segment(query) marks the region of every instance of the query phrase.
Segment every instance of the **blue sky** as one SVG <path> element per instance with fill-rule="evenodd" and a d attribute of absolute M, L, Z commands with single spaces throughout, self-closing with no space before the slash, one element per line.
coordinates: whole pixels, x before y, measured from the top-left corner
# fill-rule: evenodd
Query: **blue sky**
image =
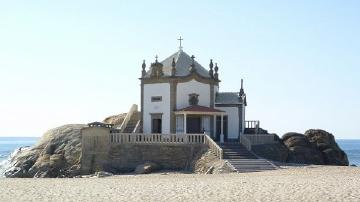
<path fill-rule="evenodd" d="M 220 87 L 221 91 L 239 91 L 241 77 L 245 79 L 245 87 L 248 98 L 247 120 L 260 120 L 263 128 L 281 135 L 288 131 L 302 132 L 310 128 L 321 128 L 333 133 L 339 138 L 360 138 L 359 128 L 360 100 L 360 25 L 360 1 L 163 1 L 0 1 L 0 136 L 40 136 L 48 129 L 68 123 L 85 123 L 102 119 L 109 115 L 126 112 L 133 103 L 140 103 L 139 79 L 142 60 L 146 59 L 148 64 L 153 61 L 156 54 L 162 59 L 177 51 L 178 43 L 177 38 L 181 35 L 184 39 L 183 44 L 185 52 L 195 55 L 197 60 L 207 68 L 210 58 L 218 62 L 221 82 Z"/>

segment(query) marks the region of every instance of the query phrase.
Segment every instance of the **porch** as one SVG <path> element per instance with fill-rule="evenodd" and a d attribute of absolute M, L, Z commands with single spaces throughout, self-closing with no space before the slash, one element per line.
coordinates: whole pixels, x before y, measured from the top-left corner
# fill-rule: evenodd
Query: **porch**
<path fill-rule="evenodd" d="M 175 111 L 176 127 L 176 134 L 189 134 L 204 133 L 209 134 L 212 139 L 216 141 L 224 142 L 227 138 L 227 133 L 228 129 L 227 122 L 227 117 L 225 112 L 217 109 L 202 106 L 194 105 Z"/>

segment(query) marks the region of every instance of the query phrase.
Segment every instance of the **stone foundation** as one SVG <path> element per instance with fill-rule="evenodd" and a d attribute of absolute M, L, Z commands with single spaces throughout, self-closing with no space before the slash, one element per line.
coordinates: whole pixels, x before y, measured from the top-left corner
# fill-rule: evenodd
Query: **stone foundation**
<path fill-rule="evenodd" d="M 99 152 L 91 152 L 83 153 L 82 158 L 82 174 L 88 174 L 100 171 L 106 171 L 114 173 L 133 172 L 138 165 L 150 162 L 157 164 L 162 170 L 193 171 L 193 161 L 201 157 L 201 155 L 207 151 L 207 147 L 204 145 L 147 145 L 125 144 L 121 144 L 119 145 L 111 145 L 109 148 L 107 153 Z"/>

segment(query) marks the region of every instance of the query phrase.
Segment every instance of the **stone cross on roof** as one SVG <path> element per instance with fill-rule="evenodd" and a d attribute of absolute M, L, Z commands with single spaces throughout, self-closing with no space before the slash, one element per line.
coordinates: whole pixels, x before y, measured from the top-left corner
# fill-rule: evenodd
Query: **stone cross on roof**
<path fill-rule="evenodd" d="M 182 40 L 184 40 L 180 35 L 180 38 L 176 40 L 179 40 L 179 49 L 181 50 L 183 48 L 182 45 Z"/>

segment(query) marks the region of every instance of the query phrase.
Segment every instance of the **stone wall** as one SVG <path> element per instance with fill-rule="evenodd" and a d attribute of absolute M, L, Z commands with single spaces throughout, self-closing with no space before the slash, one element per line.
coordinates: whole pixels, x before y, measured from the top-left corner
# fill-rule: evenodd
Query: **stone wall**
<path fill-rule="evenodd" d="M 110 132 L 109 128 L 93 127 L 89 127 L 81 129 L 82 142 L 81 169 L 81 173 L 84 174 L 92 173 L 98 171 L 104 170 L 104 166 L 108 161 L 108 157 L 110 142 L 109 136 Z"/>
<path fill-rule="evenodd" d="M 120 172 L 130 172 L 134 170 L 138 165 L 148 162 L 156 163 L 161 169 L 166 170 L 173 170 L 192 171 L 192 161 L 200 157 L 207 149 L 205 145 L 169 145 L 151 144 L 147 145 L 131 144 L 122 144 L 118 145 L 114 145 L 110 147 L 109 153 L 108 157 L 109 157 L 108 163 L 104 165 L 106 170 L 117 173 Z"/>
<path fill-rule="evenodd" d="M 150 144 L 111 144 L 109 137 L 110 132 L 108 128 L 99 128 L 96 127 L 92 128 L 84 128 L 82 131 L 82 145 L 81 168 L 81 174 L 89 174 L 98 171 L 106 171 L 114 173 L 131 172 L 139 165 L 148 162 L 156 163 L 162 170 L 171 170 L 192 171 L 193 167 L 192 163 L 208 150 L 206 145 L 200 144 Z"/>

